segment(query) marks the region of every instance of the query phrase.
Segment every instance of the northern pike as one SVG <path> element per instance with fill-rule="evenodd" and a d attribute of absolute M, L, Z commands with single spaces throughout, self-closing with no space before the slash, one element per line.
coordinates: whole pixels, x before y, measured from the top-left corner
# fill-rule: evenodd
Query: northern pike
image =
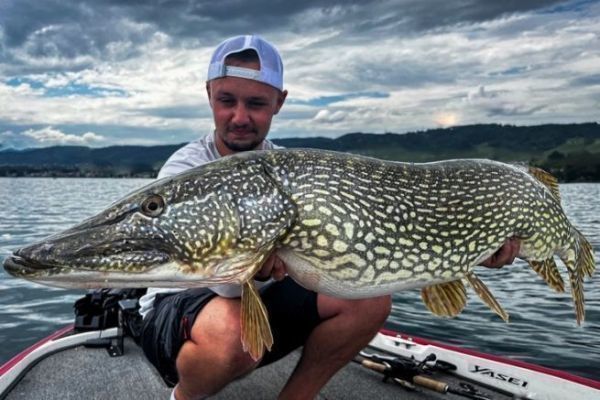
<path fill-rule="evenodd" d="M 239 153 L 154 182 L 124 197 L 97 215 L 65 231 L 17 251 L 3 263 L 8 273 L 34 281 L 64 287 L 198 287 L 229 283 L 242 284 L 242 344 L 256 360 L 273 342 L 266 313 L 252 278 L 273 251 L 286 263 L 288 274 L 305 288 L 340 298 L 368 298 L 421 287 L 423 301 L 435 315 L 456 316 L 466 305 L 465 281 L 505 321 L 509 317 L 472 269 L 499 249 L 508 237 L 520 239 L 520 255 L 553 289 L 564 292 L 564 284 L 553 257 L 557 254 L 567 268 L 578 325 L 584 320 L 583 276 L 592 276 L 595 266 L 592 246 L 569 221 L 562 208 L 556 179 L 542 170 L 487 160 L 452 160 L 419 164 L 384 161 L 356 155 L 316 150 L 289 149 Z"/>

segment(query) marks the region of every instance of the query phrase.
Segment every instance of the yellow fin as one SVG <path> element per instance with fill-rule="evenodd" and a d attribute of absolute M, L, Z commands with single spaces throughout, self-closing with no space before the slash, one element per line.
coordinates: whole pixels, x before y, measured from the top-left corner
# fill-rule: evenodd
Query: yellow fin
<path fill-rule="evenodd" d="M 575 306 L 575 310 L 577 323 L 579 326 L 584 321 L 585 317 L 583 285 L 583 276 L 580 270 L 577 269 L 574 261 L 567 259 L 562 259 L 567 267 L 568 271 L 572 297 Z"/>
<path fill-rule="evenodd" d="M 583 235 L 576 229 L 572 227 L 572 231 L 573 239 L 567 249 L 559 255 L 561 259 L 567 267 L 570 281 L 572 297 L 574 302 L 577 324 L 581 325 L 585 318 L 583 280 L 585 275 L 591 277 L 596 268 L 594 258 L 593 249 L 591 245 Z"/>
<path fill-rule="evenodd" d="M 466 277 L 470 285 L 474 290 L 483 302 L 487 305 L 498 315 L 506 322 L 510 321 L 509 320 L 509 315 L 502 307 L 485 284 L 473 273 L 469 273 Z"/>
<path fill-rule="evenodd" d="M 556 198 L 556 199 L 560 201 L 560 196 L 558 180 L 551 174 L 544 170 L 536 167 L 529 166 L 528 169 L 529 174 L 531 175 L 547 187 Z"/>
<path fill-rule="evenodd" d="M 543 261 L 528 261 L 531 267 L 539 276 L 543 278 L 546 283 L 553 289 L 558 292 L 564 292 L 565 288 L 564 283 L 556 264 L 553 258 L 550 258 Z"/>
<path fill-rule="evenodd" d="M 463 284 L 460 280 L 456 280 L 448 282 L 434 285 L 422 288 L 421 293 L 422 300 L 428 309 L 434 314 L 440 316 L 454 317 L 460 313 L 466 304 L 467 297 L 465 288 Z"/>
<path fill-rule="evenodd" d="M 264 355 L 264 349 L 270 350 L 273 344 L 273 338 L 270 327 L 266 309 L 254 284 L 254 281 L 251 279 L 242 284 L 241 315 L 241 340 L 244 351 L 248 352 L 254 360 L 259 360 Z"/>
<path fill-rule="evenodd" d="M 581 257 L 578 264 L 580 264 L 582 272 L 591 278 L 595 272 L 596 266 L 594 258 L 594 251 L 590 243 L 577 231 L 581 237 L 580 243 L 580 255 Z"/>

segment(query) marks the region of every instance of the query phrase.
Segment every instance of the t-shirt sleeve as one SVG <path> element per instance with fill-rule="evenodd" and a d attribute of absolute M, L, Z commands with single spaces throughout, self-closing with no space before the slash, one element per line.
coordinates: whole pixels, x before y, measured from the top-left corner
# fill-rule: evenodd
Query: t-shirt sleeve
<path fill-rule="evenodd" d="M 183 159 L 172 160 L 170 158 L 163 166 L 160 170 L 158 174 L 157 179 L 158 179 L 174 175 L 194 167 L 192 163 Z"/>
<path fill-rule="evenodd" d="M 193 168 L 211 161 L 207 149 L 202 146 L 200 142 L 192 142 L 178 150 L 172 154 L 159 171 L 157 178 L 162 178 L 178 174 L 187 170 Z"/>

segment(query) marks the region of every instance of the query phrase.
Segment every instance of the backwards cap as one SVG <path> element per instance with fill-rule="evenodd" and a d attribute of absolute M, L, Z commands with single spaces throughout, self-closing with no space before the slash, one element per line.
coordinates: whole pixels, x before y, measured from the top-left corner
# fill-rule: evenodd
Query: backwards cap
<path fill-rule="evenodd" d="M 209 65 L 207 81 L 227 76 L 237 77 L 255 80 L 269 85 L 283 91 L 283 64 L 278 51 L 273 45 L 257 35 L 243 35 L 230 38 L 224 41 L 218 45 L 213 54 Z M 258 55 L 260 63 L 260 70 L 233 66 L 225 65 L 225 60 L 228 55 L 250 49 L 255 50 Z"/>

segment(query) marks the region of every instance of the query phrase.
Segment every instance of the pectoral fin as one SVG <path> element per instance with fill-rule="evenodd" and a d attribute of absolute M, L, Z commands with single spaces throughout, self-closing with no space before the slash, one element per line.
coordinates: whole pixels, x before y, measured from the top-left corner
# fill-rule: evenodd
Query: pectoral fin
<path fill-rule="evenodd" d="M 467 298 L 466 290 L 463 284 L 460 280 L 453 281 L 434 285 L 422 288 L 421 293 L 422 300 L 428 309 L 434 314 L 440 316 L 453 317 L 459 314 L 465 306 Z"/>
<path fill-rule="evenodd" d="M 529 261 L 529 264 L 534 271 L 553 289 L 558 292 L 564 292 L 565 290 L 564 282 L 562 278 L 555 262 L 553 258 L 548 259 L 543 261 Z"/>
<path fill-rule="evenodd" d="M 498 315 L 507 323 L 509 319 L 509 316 L 496 299 L 487 287 L 474 273 L 469 273 L 466 277 L 469 283 L 484 303 L 486 304 Z"/>
<path fill-rule="evenodd" d="M 258 360 L 264 355 L 264 349 L 270 350 L 273 344 L 273 338 L 270 327 L 266 309 L 254 284 L 254 280 L 250 279 L 242 284 L 241 313 L 241 340 L 244 351 L 248 352 L 254 360 Z"/>

